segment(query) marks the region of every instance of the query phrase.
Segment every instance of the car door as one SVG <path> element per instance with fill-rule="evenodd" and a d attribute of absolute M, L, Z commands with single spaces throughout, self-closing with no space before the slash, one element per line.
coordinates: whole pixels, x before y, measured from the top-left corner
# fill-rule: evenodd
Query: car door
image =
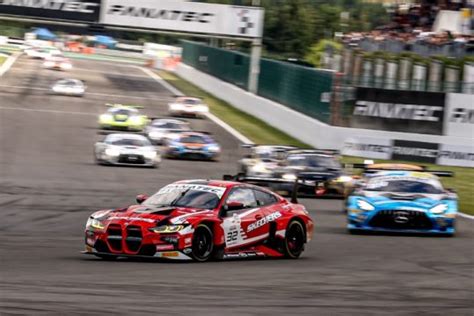
<path fill-rule="evenodd" d="M 264 225 L 265 215 L 262 208 L 258 206 L 253 190 L 244 186 L 233 188 L 227 197 L 224 206 L 229 205 L 231 206 L 236 203 L 242 203 L 242 208 L 238 209 L 227 209 L 223 215 L 223 227 L 226 246 L 228 248 L 237 248 L 245 246 L 267 238 L 269 232 L 268 225 Z"/>

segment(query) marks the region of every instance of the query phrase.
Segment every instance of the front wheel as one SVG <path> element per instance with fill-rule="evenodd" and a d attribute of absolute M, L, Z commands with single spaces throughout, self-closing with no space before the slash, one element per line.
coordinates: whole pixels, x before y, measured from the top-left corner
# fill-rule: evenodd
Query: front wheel
<path fill-rule="evenodd" d="M 213 239 L 214 238 L 212 230 L 207 226 L 203 224 L 199 224 L 196 228 L 193 235 L 192 246 L 192 252 L 191 254 L 194 260 L 201 262 L 207 261 L 211 259 L 214 248 L 214 244 Z"/>
<path fill-rule="evenodd" d="M 299 221 L 293 220 L 289 224 L 286 230 L 283 247 L 283 252 L 286 258 L 297 259 L 301 255 L 304 250 L 305 240 L 305 231 L 303 225 Z"/>

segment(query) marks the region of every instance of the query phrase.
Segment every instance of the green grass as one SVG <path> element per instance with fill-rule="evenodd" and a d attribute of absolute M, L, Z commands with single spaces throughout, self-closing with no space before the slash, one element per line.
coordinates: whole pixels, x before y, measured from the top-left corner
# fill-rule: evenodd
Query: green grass
<path fill-rule="evenodd" d="M 208 105 L 212 113 L 237 130 L 242 134 L 257 144 L 283 144 L 309 148 L 310 146 L 269 125 L 263 121 L 233 107 L 226 102 L 213 96 L 194 85 L 169 72 L 159 71 L 159 75 L 165 80 L 187 95 L 201 97 Z"/>
<path fill-rule="evenodd" d="M 8 58 L 4 56 L 0 56 L 0 65 L 2 65 L 5 61 L 5 60 Z"/>
<path fill-rule="evenodd" d="M 171 73 L 163 71 L 159 71 L 159 75 L 164 79 L 187 95 L 201 96 L 208 105 L 209 105 L 211 112 L 257 144 L 281 144 L 292 145 L 302 147 L 311 147 L 256 118 L 233 107 L 228 103 L 213 96 L 194 85 Z M 441 178 L 444 186 L 448 188 L 452 188 L 456 190 L 459 196 L 459 205 L 462 212 L 474 215 L 474 187 L 471 180 L 474 179 L 474 168 L 453 167 L 447 166 L 440 166 L 432 164 L 423 164 L 430 169 L 437 170 L 451 171 L 455 173 L 455 176 L 451 178 Z M 346 163 L 360 163 L 364 161 L 364 158 L 350 157 L 345 156 L 342 161 Z M 376 160 L 376 162 L 394 162 L 401 163 L 401 161 L 392 161 Z"/>

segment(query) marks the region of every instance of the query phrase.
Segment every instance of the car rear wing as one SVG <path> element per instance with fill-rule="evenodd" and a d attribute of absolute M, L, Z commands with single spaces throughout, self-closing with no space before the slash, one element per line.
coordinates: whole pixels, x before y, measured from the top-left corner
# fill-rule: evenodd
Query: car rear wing
<path fill-rule="evenodd" d="M 409 167 L 405 168 L 401 167 L 400 168 L 386 167 L 387 168 L 379 167 L 375 168 L 370 166 L 372 164 L 356 163 L 354 164 L 344 164 L 343 167 L 347 169 L 363 169 L 364 174 L 374 174 L 379 172 L 388 171 L 397 171 L 414 172 L 429 173 L 435 175 L 439 177 L 454 177 L 455 173 L 451 171 L 437 170 L 429 170 L 426 166 L 420 165 L 415 165 L 421 169 L 417 170 L 411 169 Z M 402 165 L 404 164 L 399 164 Z"/>
<path fill-rule="evenodd" d="M 147 117 L 151 120 L 156 120 L 160 119 L 167 120 L 178 121 L 184 123 L 189 124 L 189 121 L 181 118 L 177 118 L 168 116 L 153 116 L 151 117 Z"/>
<path fill-rule="evenodd" d="M 296 149 L 294 150 L 290 150 L 289 153 L 294 154 L 311 154 L 328 155 L 335 156 L 340 155 L 340 151 L 339 150 L 331 149 Z"/>

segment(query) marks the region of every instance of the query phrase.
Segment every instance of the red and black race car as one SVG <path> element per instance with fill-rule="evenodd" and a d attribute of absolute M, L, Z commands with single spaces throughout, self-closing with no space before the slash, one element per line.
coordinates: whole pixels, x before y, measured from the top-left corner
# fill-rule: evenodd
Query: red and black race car
<path fill-rule="evenodd" d="M 248 184 L 235 182 L 211 180 L 186 180 L 169 184 L 150 197 L 142 195 L 137 196 L 138 205 L 133 205 L 122 209 L 104 210 L 93 213 L 88 220 L 85 231 L 86 254 L 92 254 L 105 259 L 114 259 L 120 257 L 148 257 L 204 261 L 215 259 L 258 257 L 277 257 L 298 258 L 304 250 L 305 244 L 311 240 L 313 231 L 313 223 L 304 206 L 299 204 L 290 202 L 278 195 L 263 188 Z"/>

